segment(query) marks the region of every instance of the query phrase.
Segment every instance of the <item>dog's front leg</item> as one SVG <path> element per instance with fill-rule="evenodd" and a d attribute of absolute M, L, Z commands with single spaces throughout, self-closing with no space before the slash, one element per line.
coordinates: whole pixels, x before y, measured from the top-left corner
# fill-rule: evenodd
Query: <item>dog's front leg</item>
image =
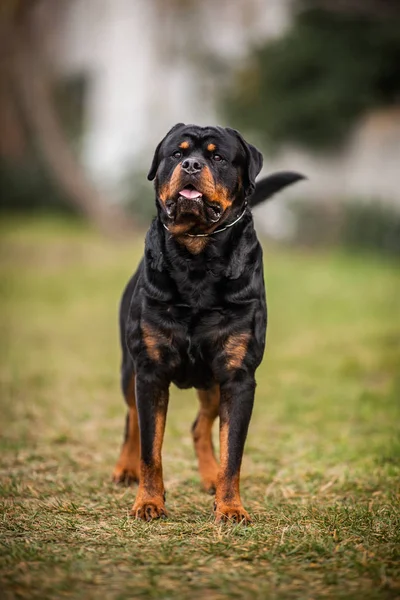
<path fill-rule="evenodd" d="M 141 450 L 139 487 L 136 499 L 132 509 L 132 515 L 139 519 L 148 521 L 166 516 L 164 487 L 162 469 L 162 446 L 169 398 L 168 385 L 150 377 L 147 372 L 144 378 L 139 372 L 136 377 L 136 393 L 140 432 Z"/>
<path fill-rule="evenodd" d="M 239 488 L 240 471 L 244 447 L 253 406 L 255 389 L 255 377 L 239 370 L 221 385 L 220 408 L 220 467 L 217 482 L 215 508 L 216 522 L 227 521 L 248 523 L 252 522 L 249 515 L 242 505 Z"/>

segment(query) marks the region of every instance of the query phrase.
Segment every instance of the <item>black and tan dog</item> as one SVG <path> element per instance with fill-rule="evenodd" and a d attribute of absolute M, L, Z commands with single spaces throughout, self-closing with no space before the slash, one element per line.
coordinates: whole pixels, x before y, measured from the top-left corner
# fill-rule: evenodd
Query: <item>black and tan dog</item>
<path fill-rule="evenodd" d="M 128 407 L 124 445 L 114 472 L 114 480 L 120 482 L 139 481 L 139 490 L 131 513 L 144 521 L 166 516 L 161 454 L 171 381 L 181 388 L 196 387 L 200 403 L 200 408 L 192 430 L 202 483 L 206 491 L 216 491 L 215 508 L 216 521 L 250 522 L 250 517 L 242 505 L 239 492 L 239 477 L 243 451 L 253 405 L 256 384 L 255 372 L 263 357 L 267 318 L 263 273 L 262 250 L 256 235 L 249 207 L 303 177 L 295 173 L 283 172 L 263 179 L 256 187 L 255 179 L 262 167 L 262 154 L 233 129 L 179 124 L 172 128 L 156 149 L 148 178 L 155 181 L 157 215 L 147 234 L 144 257 L 125 290 L 121 301 L 120 322 L 122 353 L 122 388 Z M 214 454 L 211 433 L 213 421 L 220 416 L 220 462 L 219 467 Z"/>

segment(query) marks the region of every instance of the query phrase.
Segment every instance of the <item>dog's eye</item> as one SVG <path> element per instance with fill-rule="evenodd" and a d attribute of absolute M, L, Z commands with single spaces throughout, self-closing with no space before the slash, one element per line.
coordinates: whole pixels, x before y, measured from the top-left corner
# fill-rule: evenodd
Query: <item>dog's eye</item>
<path fill-rule="evenodd" d="M 181 158 L 182 154 L 180 151 L 176 151 L 173 153 L 173 157 L 177 159 L 180 158 Z"/>
<path fill-rule="evenodd" d="M 213 157 L 214 160 L 218 162 L 222 161 L 223 160 L 222 156 L 218 154 L 214 154 Z"/>

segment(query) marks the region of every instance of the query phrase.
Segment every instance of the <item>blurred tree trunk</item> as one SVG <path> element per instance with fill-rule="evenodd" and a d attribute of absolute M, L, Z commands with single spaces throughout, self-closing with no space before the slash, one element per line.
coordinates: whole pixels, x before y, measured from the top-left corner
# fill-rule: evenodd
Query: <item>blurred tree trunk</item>
<path fill-rule="evenodd" d="M 44 62 L 42 49 L 40 45 L 41 35 L 34 18 L 34 9 L 43 0 L 11 0 L 2 7 L 0 32 L 8 61 L 11 85 L 24 121 L 32 133 L 47 164 L 56 181 L 74 208 L 100 229 L 107 232 L 130 228 L 132 223 L 120 206 L 108 202 L 89 181 L 74 154 L 64 132 L 55 108 L 47 66 Z M 51 10 L 54 5 L 52 1 L 46 3 L 46 10 Z"/>

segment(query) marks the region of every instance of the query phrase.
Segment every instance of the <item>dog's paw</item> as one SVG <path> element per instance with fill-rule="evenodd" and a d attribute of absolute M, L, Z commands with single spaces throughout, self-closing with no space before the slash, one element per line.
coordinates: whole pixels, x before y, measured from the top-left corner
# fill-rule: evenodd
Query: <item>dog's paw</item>
<path fill-rule="evenodd" d="M 156 498 L 143 501 L 136 501 L 132 508 L 131 515 L 135 518 L 140 520 L 149 521 L 162 518 L 167 518 L 167 514 L 164 503 L 161 499 Z"/>
<path fill-rule="evenodd" d="M 217 479 L 216 475 L 215 477 L 203 477 L 202 480 L 202 487 L 204 491 L 211 495 L 215 495 L 216 491 Z"/>
<path fill-rule="evenodd" d="M 237 524 L 250 525 L 252 521 L 247 511 L 243 507 L 242 505 L 231 505 L 223 503 L 215 503 L 214 506 L 215 519 L 215 523 L 226 523 Z"/>
<path fill-rule="evenodd" d="M 117 465 L 114 470 L 112 477 L 112 481 L 116 484 L 124 485 L 129 486 L 139 482 L 139 475 L 136 469 L 122 467 Z"/>

